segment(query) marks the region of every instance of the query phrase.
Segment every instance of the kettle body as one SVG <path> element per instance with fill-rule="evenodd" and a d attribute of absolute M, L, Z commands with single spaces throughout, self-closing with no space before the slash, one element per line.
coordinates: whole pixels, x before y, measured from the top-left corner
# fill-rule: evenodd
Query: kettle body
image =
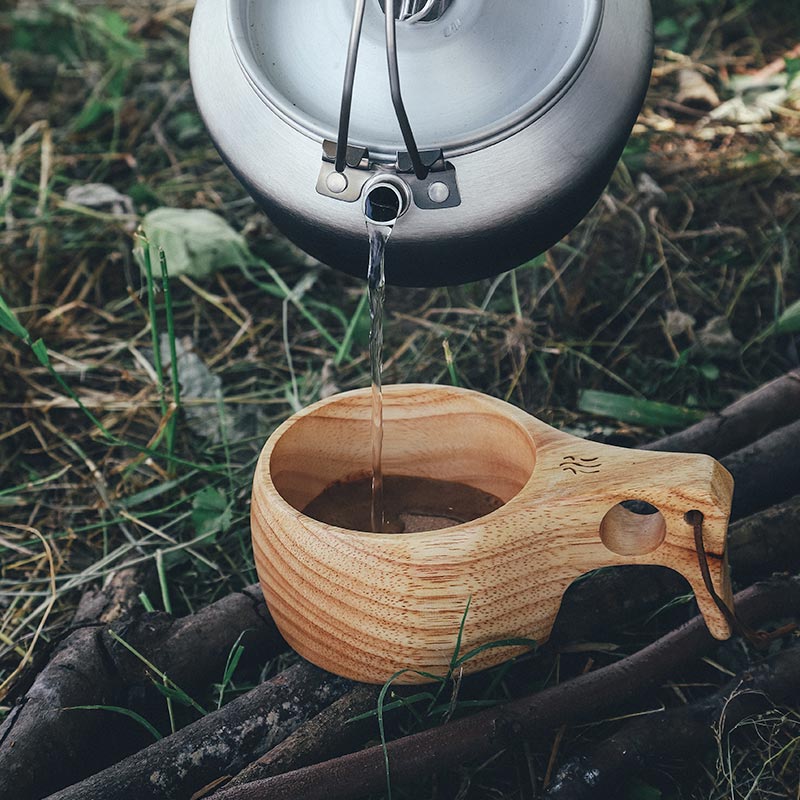
<path fill-rule="evenodd" d="M 396 49 L 403 95 L 421 152 L 439 154 L 437 171 L 422 182 L 404 166 L 404 139 L 393 109 L 386 63 L 385 16 L 380 0 L 366 0 L 352 101 L 347 170 L 330 178 L 353 13 L 353 0 L 198 0 L 191 28 L 190 63 L 193 88 L 200 112 L 223 159 L 276 225 L 298 245 L 324 263 L 364 278 L 368 252 L 363 202 L 370 185 L 388 178 L 409 198 L 386 253 L 386 281 L 394 285 L 433 286 L 463 283 L 512 269 L 553 245 L 579 222 L 601 195 L 625 146 L 647 90 L 652 59 L 652 18 L 648 0 L 449 0 L 433 21 L 397 24 Z"/>

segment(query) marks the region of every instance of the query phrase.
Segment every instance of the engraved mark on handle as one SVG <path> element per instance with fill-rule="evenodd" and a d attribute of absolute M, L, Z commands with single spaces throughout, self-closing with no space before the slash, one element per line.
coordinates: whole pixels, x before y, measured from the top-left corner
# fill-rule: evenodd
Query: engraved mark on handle
<path fill-rule="evenodd" d="M 599 473 L 602 465 L 598 457 L 584 458 L 571 455 L 566 455 L 563 459 L 560 465 L 561 471 L 568 471 L 574 474 L 594 474 Z"/>

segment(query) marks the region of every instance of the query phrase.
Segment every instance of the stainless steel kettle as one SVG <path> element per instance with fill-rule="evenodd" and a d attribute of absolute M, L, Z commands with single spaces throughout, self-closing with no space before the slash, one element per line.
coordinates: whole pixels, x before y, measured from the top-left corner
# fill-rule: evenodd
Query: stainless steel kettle
<path fill-rule="evenodd" d="M 329 265 L 364 278 L 368 250 L 364 214 L 383 214 L 398 218 L 386 256 L 386 282 L 400 285 L 429 286 L 461 283 L 512 269 L 555 243 L 585 215 L 602 192 L 624 147 L 648 86 L 652 52 L 652 21 L 648 0 L 392 0 L 218 0 L 198 0 L 192 24 L 190 51 L 192 84 L 199 108 L 222 157 L 278 227 L 304 249 Z"/>

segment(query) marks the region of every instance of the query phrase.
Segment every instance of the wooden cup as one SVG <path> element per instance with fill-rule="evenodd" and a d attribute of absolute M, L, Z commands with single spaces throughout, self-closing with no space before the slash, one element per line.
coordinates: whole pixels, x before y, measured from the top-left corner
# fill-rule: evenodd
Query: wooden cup
<path fill-rule="evenodd" d="M 704 586 L 687 511 L 703 512 L 705 549 L 715 591 L 731 606 L 725 543 L 733 486 L 731 475 L 710 456 L 638 451 L 594 443 L 560 432 L 509 404 L 472 391 L 434 385 L 395 385 L 384 387 L 383 473 L 412 475 L 464 483 L 501 497 L 505 505 L 485 517 L 443 530 L 394 535 L 357 532 L 334 527 L 305 516 L 300 510 L 333 482 L 361 478 L 370 472 L 370 390 L 359 390 L 337 395 L 304 409 L 280 426 L 265 444 L 255 472 L 251 514 L 252 536 L 257 570 L 270 612 L 289 644 L 306 659 L 334 673 L 365 682 L 382 683 L 401 670 L 398 682 L 416 683 L 447 674 L 461 630 L 459 656 L 481 649 L 462 664 L 465 672 L 479 671 L 526 651 L 524 646 L 484 647 L 495 642 L 521 638 L 543 642 L 549 636 L 565 590 L 576 577 L 596 568 L 626 564 L 654 564 L 674 568 L 688 580 L 711 633 L 720 640 L 730 636 L 729 625 Z M 619 504 L 629 500 L 645 501 L 658 512 L 640 516 Z"/>

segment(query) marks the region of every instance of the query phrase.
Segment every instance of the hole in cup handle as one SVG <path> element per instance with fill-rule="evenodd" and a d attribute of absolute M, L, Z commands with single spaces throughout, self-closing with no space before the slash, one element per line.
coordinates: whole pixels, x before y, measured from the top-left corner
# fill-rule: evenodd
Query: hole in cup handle
<path fill-rule="evenodd" d="M 660 510 L 648 502 L 634 498 L 615 504 L 604 516 L 600 525 L 600 538 L 607 549 L 620 556 L 639 556 L 648 554 L 658 549 L 666 538 L 666 521 Z"/>

